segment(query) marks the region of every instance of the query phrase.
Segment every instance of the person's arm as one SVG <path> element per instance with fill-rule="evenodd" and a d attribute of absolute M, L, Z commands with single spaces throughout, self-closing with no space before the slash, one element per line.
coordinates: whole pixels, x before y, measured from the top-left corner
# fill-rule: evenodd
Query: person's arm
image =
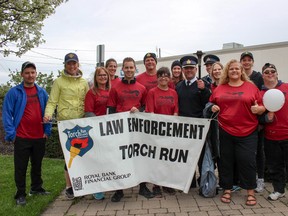
<path fill-rule="evenodd" d="M 43 122 L 46 123 L 50 121 L 58 103 L 59 103 L 60 91 L 60 86 L 58 84 L 57 79 L 56 79 L 53 84 L 51 90 L 48 102 L 47 103 L 45 110 L 45 113 L 43 118 Z"/>
<path fill-rule="evenodd" d="M 91 90 L 87 92 L 85 97 L 84 104 L 84 109 L 85 113 L 84 117 L 92 117 L 97 115 L 92 111 L 94 111 L 95 101 L 94 103 L 94 99 L 95 95 L 94 94 Z"/>
<path fill-rule="evenodd" d="M 140 112 L 144 112 L 146 108 L 145 109 L 146 105 L 147 92 L 146 87 L 143 92 L 143 94 L 141 100 L 141 107 L 139 109 Z"/>
<path fill-rule="evenodd" d="M 43 94 L 39 97 L 42 97 L 43 102 L 42 103 L 44 104 L 41 104 L 42 114 L 43 115 L 45 111 L 45 108 L 47 104 L 48 99 L 48 95 L 46 91 L 43 88 L 42 90 Z M 43 125 L 44 131 L 43 139 L 44 138 L 48 138 L 51 134 L 51 132 L 52 124 L 48 123 L 50 124 L 45 124 Z"/>
<path fill-rule="evenodd" d="M 11 142 L 13 142 L 16 136 L 16 129 L 13 123 L 14 116 L 14 112 L 15 113 L 13 108 L 15 104 L 15 100 L 17 97 L 12 95 L 14 94 L 12 92 L 8 92 L 5 97 L 4 99 L 2 112 L 3 124 L 5 132 L 5 140 Z"/>
<path fill-rule="evenodd" d="M 204 118 L 210 118 L 211 117 L 213 113 L 212 110 L 211 111 L 213 105 L 216 105 L 214 103 L 208 102 L 205 106 L 205 108 L 203 110 L 203 114 Z"/>
<path fill-rule="evenodd" d="M 198 81 L 197 79 L 197 84 L 199 91 L 200 89 L 199 93 L 200 91 L 201 102 L 203 105 L 204 106 L 206 105 L 209 100 L 209 98 L 211 95 L 211 91 L 208 85 L 206 85 L 206 84 L 203 80 L 199 79 Z"/>
<path fill-rule="evenodd" d="M 146 104 L 145 108 L 145 112 L 148 113 L 154 113 L 154 96 L 153 91 L 149 91 L 149 93 L 147 95 L 145 103 Z"/>
<path fill-rule="evenodd" d="M 262 124 L 263 125 L 267 123 L 271 123 L 273 122 L 275 118 L 275 114 L 274 112 L 270 112 L 266 111 L 266 112 L 259 116 L 258 118 L 259 124 Z"/>

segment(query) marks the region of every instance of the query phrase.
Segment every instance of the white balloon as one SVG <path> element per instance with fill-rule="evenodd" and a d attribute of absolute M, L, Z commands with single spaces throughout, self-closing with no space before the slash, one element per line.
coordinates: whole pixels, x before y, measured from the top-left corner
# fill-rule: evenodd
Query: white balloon
<path fill-rule="evenodd" d="M 277 89 L 271 89 L 267 91 L 266 91 L 264 95 L 263 96 L 263 103 L 266 109 L 271 112 L 275 112 L 280 110 L 283 106 L 285 101 L 285 97 L 282 91 L 281 91 Z"/>

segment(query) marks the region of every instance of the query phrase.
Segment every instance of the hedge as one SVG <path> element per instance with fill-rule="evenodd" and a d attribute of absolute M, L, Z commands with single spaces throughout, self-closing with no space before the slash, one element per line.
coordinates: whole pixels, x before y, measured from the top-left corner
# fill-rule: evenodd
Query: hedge
<path fill-rule="evenodd" d="M 59 138 L 57 127 L 53 127 L 51 132 L 51 136 L 48 139 L 46 143 L 46 146 L 45 157 L 51 158 L 55 158 L 62 159 L 64 158 L 62 150 L 60 143 Z M 14 145 L 12 144 L 8 144 L 8 143 L 4 141 L 4 131 L 1 116 L 0 118 L 0 154 L 8 155 L 12 155 L 14 151 Z"/>
<path fill-rule="evenodd" d="M 57 158 L 62 159 L 64 158 L 61 146 L 60 144 L 58 131 L 57 127 L 52 127 L 51 135 L 48 139 L 46 143 L 46 146 L 45 157 L 52 158 Z"/>

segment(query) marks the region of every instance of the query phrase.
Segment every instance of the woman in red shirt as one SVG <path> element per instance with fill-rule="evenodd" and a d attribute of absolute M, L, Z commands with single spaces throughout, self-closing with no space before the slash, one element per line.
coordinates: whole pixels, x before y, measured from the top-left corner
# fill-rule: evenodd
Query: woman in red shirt
<path fill-rule="evenodd" d="M 85 117 L 99 116 L 104 115 L 106 114 L 108 97 L 109 97 L 109 92 L 111 84 L 110 83 L 110 77 L 108 71 L 103 67 L 97 67 L 95 72 L 93 81 L 94 81 L 93 87 L 87 92 L 85 99 Z"/>
<path fill-rule="evenodd" d="M 149 90 L 148 95 L 147 93 L 146 101 L 145 112 L 150 113 L 170 115 L 178 115 L 178 96 L 176 92 L 173 88 L 169 88 L 169 83 L 171 78 L 171 74 L 168 68 L 166 67 L 161 67 L 161 68 L 157 70 L 157 86 Z M 153 192 L 156 198 L 162 198 L 162 194 L 160 186 L 154 184 L 153 188 Z M 163 187 L 163 191 L 173 196 L 176 192 L 173 188 L 165 187 Z"/>
<path fill-rule="evenodd" d="M 105 64 L 105 68 L 106 68 L 109 74 L 111 83 L 111 86 L 115 86 L 120 82 L 121 82 L 120 78 L 116 75 L 117 65 L 117 63 L 115 59 L 111 58 L 107 60 Z"/>
<path fill-rule="evenodd" d="M 94 82 L 93 86 L 87 93 L 85 99 L 85 117 L 88 117 L 99 116 L 107 114 L 107 104 L 109 96 L 110 86 L 110 77 L 108 71 L 103 67 L 97 67 L 94 76 Z M 100 200 L 104 199 L 104 193 L 100 192 L 93 194 L 93 195 L 95 199 Z"/>
<path fill-rule="evenodd" d="M 255 196 L 254 188 L 256 188 L 256 164 L 257 136 L 258 119 L 257 116 L 263 113 L 266 110 L 262 104 L 262 98 L 258 89 L 249 79 L 245 73 L 243 68 L 238 60 L 231 60 L 226 65 L 220 80 L 220 84 L 213 92 L 210 98 L 210 102 L 214 103 L 211 109 L 212 112 L 219 112 L 218 118 L 219 126 L 220 151 L 219 172 L 220 185 L 224 190 L 221 201 L 225 203 L 231 203 L 231 190 L 233 186 L 234 161 L 237 163 L 239 173 L 240 187 L 247 190 L 247 194 L 246 205 L 251 206 L 256 205 L 257 203 Z"/>
<path fill-rule="evenodd" d="M 265 116 L 264 135 L 264 148 L 268 170 L 271 178 L 274 191 L 268 196 L 268 200 L 277 200 L 285 196 L 285 188 L 286 184 L 285 173 L 288 163 L 288 101 L 288 84 L 278 80 L 278 74 L 276 68 L 274 64 L 266 63 L 262 69 L 262 74 L 264 82 L 264 86 L 262 88 L 261 94 L 264 95 L 267 90 L 272 89 L 277 89 L 284 93 L 285 98 L 285 102 L 282 108 L 275 112 L 267 112 Z"/>

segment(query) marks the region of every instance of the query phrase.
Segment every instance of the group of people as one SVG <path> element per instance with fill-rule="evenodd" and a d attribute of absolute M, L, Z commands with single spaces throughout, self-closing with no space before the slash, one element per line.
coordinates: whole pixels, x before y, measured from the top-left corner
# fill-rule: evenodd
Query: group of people
<path fill-rule="evenodd" d="M 52 116 L 57 108 L 57 120 L 66 120 L 78 118 L 97 116 L 128 111 L 132 112 L 142 112 L 198 118 L 214 115 L 218 117 L 216 127 L 210 127 L 210 132 L 217 136 L 207 136 L 212 147 L 213 158 L 218 167 L 219 175 L 219 185 L 224 189 L 220 200 L 225 203 L 231 203 L 231 190 L 235 184 L 247 191 L 246 205 L 252 206 L 257 204 L 255 192 L 262 192 L 264 188 L 264 148 L 268 168 L 273 183 L 274 191 L 268 198 L 272 200 L 277 200 L 285 195 L 285 168 L 288 164 L 288 136 L 287 97 L 288 85 L 278 80 L 278 74 L 275 65 L 268 63 L 263 66 L 261 73 L 252 70 L 254 59 L 252 53 L 246 52 L 240 56 L 240 61 L 234 60 L 229 61 L 224 68 L 217 55 L 205 55 L 204 60 L 208 75 L 202 78 L 196 77 L 198 60 L 195 56 L 185 56 L 173 62 L 170 69 L 166 67 L 162 67 L 157 70 L 157 56 L 153 53 L 146 53 L 143 60 L 146 71 L 135 77 L 136 65 L 133 58 L 128 57 L 123 60 L 122 69 L 125 77 L 120 78 L 116 76 L 117 63 L 115 59 L 108 59 L 104 67 L 97 67 L 94 74 L 93 84 L 89 87 L 80 69 L 78 56 L 74 53 L 68 53 L 64 59 L 64 69 L 59 77 L 54 81 L 49 98 L 44 89 L 38 86 L 35 82 L 37 76 L 36 65 L 31 62 L 24 62 L 21 69 L 23 82 L 9 90 L 5 97 L 3 107 L 3 123 L 6 134 L 5 139 L 15 144 L 14 155 L 15 181 L 17 189 L 15 196 L 17 205 L 26 205 L 26 175 L 29 158 L 31 158 L 31 195 L 36 194 L 46 195 L 50 193 L 44 189 L 41 174 L 41 165 L 45 150 L 45 142 L 50 133 Z M 276 112 L 268 112 L 263 105 L 262 99 L 265 91 L 272 88 L 277 88 L 285 94 L 285 104 L 282 109 Z M 154 185 L 151 192 L 143 181 L 139 188 L 139 194 L 147 198 L 162 197 L 162 191 L 169 194 L 175 194 L 175 189 Z M 64 168 L 66 184 L 66 195 L 70 200 L 75 197 L 66 164 Z M 117 190 L 111 198 L 111 202 L 119 202 L 124 195 L 123 190 Z M 205 148 L 203 148 L 198 164 L 200 174 Z M 104 193 L 95 193 L 95 199 L 104 199 Z M 197 186 L 197 179 L 193 178 L 191 186 Z"/>

